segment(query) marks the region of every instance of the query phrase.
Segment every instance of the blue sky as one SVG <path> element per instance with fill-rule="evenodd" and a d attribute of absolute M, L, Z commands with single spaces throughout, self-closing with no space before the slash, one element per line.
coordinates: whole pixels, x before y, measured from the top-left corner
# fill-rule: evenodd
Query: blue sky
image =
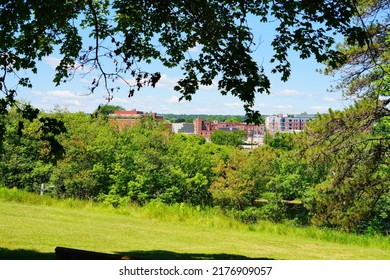
<path fill-rule="evenodd" d="M 271 95 L 258 94 L 254 108 L 266 115 L 282 113 L 322 113 L 327 112 L 329 108 L 336 109 L 342 109 L 351 105 L 351 101 L 345 100 L 340 93 L 329 92 L 330 85 L 335 85 L 335 78 L 320 74 L 315 70 L 323 67 L 312 59 L 300 60 L 297 53 L 291 53 L 290 61 L 292 65 L 292 74 L 288 82 L 280 82 L 280 75 L 271 74 L 272 65 L 268 63 L 272 55 L 271 41 L 274 35 L 274 24 L 260 24 L 253 21 L 255 41 L 262 41 L 253 55 L 258 63 L 263 66 L 271 81 Z M 145 70 L 156 71 L 161 71 L 162 77 L 156 88 L 146 87 L 140 91 L 136 91 L 132 98 L 128 98 L 128 89 L 125 84 L 121 85 L 121 90 L 114 94 L 114 98 L 110 104 L 119 105 L 127 109 L 135 109 L 149 112 L 185 114 L 225 114 L 244 115 L 243 104 L 239 99 L 232 96 L 222 96 L 218 91 L 216 85 L 201 88 L 191 101 L 178 101 L 180 94 L 172 89 L 181 76 L 180 69 L 165 69 L 157 62 L 147 66 Z M 77 74 L 72 81 L 56 87 L 53 83 L 54 69 L 60 60 L 60 55 L 53 54 L 39 62 L 38 74 L 32 76 L 33 88 L 29 89 L 19 88 L 19 99 L 30 102 L 34 106 L 46 111 L 52 111 L 55 107 L 65 108 L 71 112 L 83 111 L 88 113 L 93 112 L 100 104 L 106 104 L 104 97 L 105 93 L 103 88 L 97 88 L 93 94 L 89 94 L 88 87 L 94 77 L 92 74 L 85 76 L 82 71 Z M 202 48 L 198 46 L 188 51 L 190 55 L 195 55 Z"/>

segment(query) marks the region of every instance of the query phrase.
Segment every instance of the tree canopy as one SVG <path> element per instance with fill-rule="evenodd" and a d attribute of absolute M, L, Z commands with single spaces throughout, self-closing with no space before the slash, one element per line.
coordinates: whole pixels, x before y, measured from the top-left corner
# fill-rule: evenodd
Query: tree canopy
<path fill-rule="evenodd" d="M 19 86 L 32 87 L 30 78 L 22 76 L 21 70 L 31 70 L 32 74 L 38 71 L 37 62 L 57 51 L 61 54 L 61 61 L 57 67 L 53 81 L 57 86 L 72 78 L 79 68 L 87 69 L 94 78 L 88 89 L 92 92 L 101 85 L 107 92 L 107 99 L 111 100 L 120 80 L 127 84 L 130 98 L 143 86 L 149 85 L 154 87 L 161 77 L 159 72 L 143 72 L 138 65 L 142 62 L 151 63 L 155 60 L 161 61 L 165 67 L 180 67 L 183 75 L 174 89 L 182 94 L 181 99 L 190 100 L 200 86 L 216 83 L 222 95 L 231 94 L 242 100 L 249 121 L 258 121 L 261 113 L 252 109 L 257 93 L 269 93 L 270 82 L 264 68 L 251 55 L 257 47 L 252 28 L 247 24 L 250 16 L 259 22 L 277 21 L 276 35 L 272 43 L 274 54 L 271 60 L 274 66 L 272 72 L 281 74 L 281 80 L 287 80 L 291 72 L 288 54 L 291 50 L 297 51 L 301 58 L 315 57 L 317 61 L 336 65 L 344 60 L 342 53 L 332 48 L 335 34 L 341 34 L 353 41 L 363 42 L 362 28 L 353 24 L 352 20 L 355 13 L 355 1 L 348 0 L 334 1 L 299 1 L 241 0 L 233 1 L 195 0 L 154 1 L 96 0 L 60 1 L 14 0 L 2 2 L 0 12 L 0 90 L 5 94 L 0 103 L 0 114 L 4 114 L 7 106 L 14 103 L 17 91 L 6 86 L 10 75 L 18 77 Z M 199 56 L 195 58 L 188 55 L 188 50 L 196 46 L 202 47 Z"/>
<path fill-rule="evenodd" d="M 105 104 L 107 105 L 100 106 L 95 110 L 94 115 L 99 114 L 99 113 L 107 117 L 109 114 L 113 114 L 115 111 L 120 110 L 124 110 L 126 109 L 120 106 L 114 105 Z"/>
<path fill-rule="evenodd" d="M 238 147 L 243 144 L 247 137 L 247 135 L 245 131 L 241 130 L 231 130 L 233 131 L 227 130 L 215 130 L 211 135 L 210 139 L 212 143 L 218 144 L 221 145 L 227 145 L 231 146 Z"/>

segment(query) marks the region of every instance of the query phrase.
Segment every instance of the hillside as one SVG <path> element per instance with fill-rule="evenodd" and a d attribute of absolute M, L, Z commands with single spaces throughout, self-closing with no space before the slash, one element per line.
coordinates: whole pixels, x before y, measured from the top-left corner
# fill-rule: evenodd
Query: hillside
<path fill-rule="evenodd" d="M 390 243 L 387 237 L 358 236 L 326 230 L 321 230 L 310 228 L 297 228 L 286 225 L 277 225 L 266 222 L 262 222 L 256 225 L 245 225 L 227 218 L 214 209 L 203 211 L 181 204 L 169 206 L 158 203 L 149 204 L 144 207 L 129 206 L 116 209 L 91 202 L 69 200 L 59 200 L 13 190 L 0 189 L 0 259 L 54 259 L 54 248 L 59 246 L 126 255 L 144 259 L 315 259 L 390 259 Z"/>

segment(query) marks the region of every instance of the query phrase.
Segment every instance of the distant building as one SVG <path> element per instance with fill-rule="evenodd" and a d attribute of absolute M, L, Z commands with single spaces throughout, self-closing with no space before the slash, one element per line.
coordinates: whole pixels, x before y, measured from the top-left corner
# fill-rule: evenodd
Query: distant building
<path fill-rule="evenodd" d="M 109 114 L 109 118 L 111 123 L 117 125 L 119 130 L 120 130 L 126 127 L 132 127 L 135 123 L 139 122 L 142 118 L 150 116 L 154 119 L 157 119 L 162 120 L 164 116 L 153 113 L 145 113 L 142 111 L 138 111 L 135 109 L 131 109 L 133 110 L 120 110 L 116 111 L 112 114 Z"/>
<path fill-rule="evenodd" d="M 240 130 L 244 130 L 249 138 L 254 137 L 260 137 L 264 136 L 264 125 L 262 124 L 259 125 L 242 123 L 223 122 L 213 121 L 204 121 L 200 116 L 193 122 L 194 126 L 194 134 L 201 136 L 208 140 L 210 139 L 212 133 L 216 130 L 233 131 Z"/>
<path fill-rule="evenodd" d="M 195 134 L 195 127 L 193 123 L 173 123 L 172 126 L 172 132 L 175 133 L 193 134 Z"/>
<path fill-rule="evenodd" d="M 270 116 L 266 117 L 265 124 L 266 131 L 273 135 L 278 132 L 287 132 L 302 131 L 306 127 L 306 123 L 314 119 L 316 115 L 308 114 L 300 114 L 294 115 L 278 114 L 280 115 Z"/>

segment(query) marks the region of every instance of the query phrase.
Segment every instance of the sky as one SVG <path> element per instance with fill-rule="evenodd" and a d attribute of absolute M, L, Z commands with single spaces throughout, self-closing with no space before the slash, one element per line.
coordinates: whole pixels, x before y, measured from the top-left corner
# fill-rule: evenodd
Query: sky
<path fill-rule="evenodd" d="M 334 110 L 342 109 L 351 105 L 352 101 L 344 99 L 340 92 L 329 92 L 330 87 L 336 85 L 336 79 L 319 73 L 316 69 L 320 69 L 324 66 L 316 63 L 314 59 L 300 60 L 297 53 L 291 53 L 290 60 L 292 67 L 292 74 L 287 82 L 281 82 L 279 74 L 271 74 L 272 66 L 269 62 L 272 55 L 271 41 L 275 34 L 273 23 L 261 25 L 252 19 L 252 25 L 255 36 L 259 44 L 253 55 L 259 65 L 263 66 L 271 81 L 271 94 L 258 94 L 253 109 L 259 110 L 262 115 L 285 114 L 297 114 L 305 112 L 310 114 L 321 113 L 326 113 L 330 108 Z M 223 96 L 219 93 L 216 85 L 201 87 L 198 93 L 194 95 L 192 101 L 179 101 L 180 94 L 172 89 L 181 77 L 180 69 L 167 69 L 162 67 L 160 63 L 154 62 L 146 69 L 154 72 L 160 71 L 162 76 L 155 88 L 147 87 L 135 92 L 133 98 L 128 98 L 128 87 L 123 83 L 118 83 L 121 87 L 120 92 L 114 92 L 114 99 L 108 104 L 121 106 L 126 109 L 136 109 L 142 111 L 163 114 L 171 113 L 176 114 L 201 114 L 244 115 L 243 103 L 237 98 L 229 95 Z M 18 88 L 18 98 L 42 110 L 49 112 L 58 107 L 73 112 L 83 111 L 90 114 L 100 105 L 106 104 L 104 88 L 100 87 L 90 94 L 88 88 L 94 76 L 90 74 L 86 76 L 86 72 L 80 71 L 71 81 L 56 87 L 52 81 L 55 74 L 54 70 L 62 57 L 55 53 L 38 62 L 38 75 L 23 74 L 30 76 L 33 84 L 33 89 Z M 196 55 L 201 50 L 201 46 L 197 46 L 188 51 L 188 55 Z"/>

